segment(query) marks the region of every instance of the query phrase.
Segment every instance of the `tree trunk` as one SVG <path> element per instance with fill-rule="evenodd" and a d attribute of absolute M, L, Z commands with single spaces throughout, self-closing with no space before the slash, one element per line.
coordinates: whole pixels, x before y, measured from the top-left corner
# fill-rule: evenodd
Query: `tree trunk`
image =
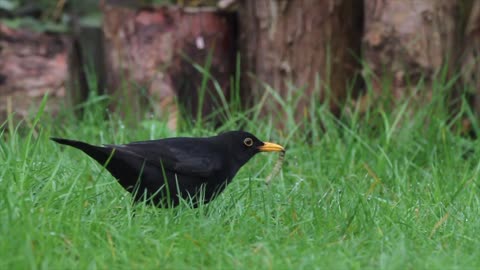
<path fill-rule="evenodd" d="M 244 91 L 253 91 L 253 97 L 257 99 L 264 94 L 264 87 L 260 82 L 266 82 L 285 99 L 290 95 L 289 90 L 295 95 L 299 94 L 300 98 L 296 111 L 299 119 L 303 115 L 311 99 L 324 100 L 331 93 L 330 105 L 335 111 L 343 100 L 349 87 L 349 83 L 355 76 L 360 66 L 360 54 L 363 13 L 362 1 L 322 0 L 300 0 L 296 1 L 280 0 L 269 0 L 261 1 L 247 0 L 241 2 L 239 16 L 241 47 L 243 70 L 248 72 L 244 79 Z M 274 110 L 275 106 L 269 109 Z"/>
<path fill-rule="evenodd" d="M 27 117 L 31 109 L 35 113 L 38 106 L 44 95 L 48 93 L 49 97 L 46 108 L 49 112 L 54 113 L 58 111 L 64 98 L 65 92 L 65 85 L 67 74 L 67 58 L 66 39 L 63 35 L 40 33 L 19 29 L 12 29 L 0 23 L 0 124 L 14 112 L 17 119 Z"/>
<path fill-rule="evenodd" d="M 477 116 L 480 116 L 480 65 L 479 61 L 480 49 L 480 1 L 473 1 L 473 3 L 465 8 L 469 11 L 466 17 L 467 19 L 466 27 L 464 32 L 464 47 L 461 61 L 462 81 L 470 95 L 473 96 L 472 105 Z"/>
<path fill-rule="evenodd" d="M 197 120 L 218 110 L 219 104 L 214 102 L 220 99 L 211 80 L 203 81 L 205 74 L 209 73 L 217 81 L 223 95 L 228 98 L 230 90 L 230 81 L 235 69 L 235 33 L 230 14 L 214 12 L 189 12 L 174 8 L 129 8 L 107 4 L 103 7 L 104 15 L 103 27 L 106 53 L 107 89 L 117 101 L 117 108 L 131 108 L 135 112 L 141 112 L 146 103 L 154 104 L 153 108 L 169 117 L 169 125 L 173 130 L 176 126 L 177 113 L 181 108 L 177 107 L 176 99 L 189 116 Z M 202 72 L 193 67 L 193 63 L 205 68 L 208 57 L 211 57 L 211 64 L 207 72 Z"/>
<path fill-rule="evenodd" d="M 399 1 L 365 0 L 365 34 L 363 40 L 363 44 L 366 66 L 363 73 L 367 82 L 372 82 L 373 91 L 376 97 L 388 95 L 395 100 L 401 100 L 402 97 L 409 96 L 421 80 L 424 80 L 421 89 L 427 89 L 426 91 L 415 94 L 421 104 L 431 98 L 431 84 L 435 79 L 442 80 L 440 72 L 444 66 L 450 71 L 454 70 L 458 55 L 454 52 L 457 48 L 459 24 L 454 20 L 458 20 L 458 1 L 448 0 L 419 0 Z M 388 82 L 388 87 L 383 84 Z M 386 88 L 389 92 L 383 92 Z"/>

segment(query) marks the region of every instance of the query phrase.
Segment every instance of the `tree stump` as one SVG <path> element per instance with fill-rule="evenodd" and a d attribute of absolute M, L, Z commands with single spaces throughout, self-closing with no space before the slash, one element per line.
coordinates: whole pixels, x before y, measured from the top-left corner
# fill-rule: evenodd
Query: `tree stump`
<path fill-rule="evenodd" d="M 258 98 L 265 93 L 265 89 L 261 82 L 268 84 L 286 100 L 290 93 L 301 96 L 296 111 L 297 120 L 302 118 L 311 100 L 325 100 L 330 92 L 330 105 L 334 111 L 338 109 L 343 101 L 349 88 L 349 84 L 360 69 L 360 55 L 363 15 L 363 8 L 362 1 L 320 0 L 307 0 L 289 1 L 269 0 L 261 1 L 247 0 L 240 2 L 239 20 L 240 30 L 240 48 L 242 57 L 243 73 L 250 73 L 241 80 L 244 84 L 243 91 L 253 93 L 253 97 Z M 275 106 L 267 108 L 270 111 L 275 111 L 282 108 Z M 285 119 L 280 115 L 280 119 Z"/>
<path fill-rule="evenodd" d="M 431 98 L 431 84 L 443 67 L 453 71 L 457 56 L 455 50 L 458 44 L 457 34 L 459 25 L 455 21 L 457 14 L 458 1 L 446 0 L 381 1 L 376 0 L 365 0 L 365 34 L 363 40 L 363 45 L 366 67 L 363 72 L 367 81 L 372 82 L 372 86 L 375 96 L 389 95 L 394 100 L 400 100 L 414 92 L 421 79 L 424 83 L 422 87 L 428 91 L 416 93 L 415 97 L 423 104 Z M 381 90 L 385 88 L 384 80 L 390 80 L 388 93 Z"/>
<path fill-rule="evenodd" d="M 201 91 L 204 75 L 192 65 L 206 66 L 207 58 L 211 56 L 211 64 L 208 72 L 220 85 L 222 94 L 228 99 L 230 91 L 230 81 L 235 69 L 235 26 L 232 14 L 208 11 L 188 12 L 184 9 L 170 7 L 150 8 L 136 8 L 105 4 L 102 8 L 104 15 L 103 29 L 105 45 L 106 67 L 106 82 L 107 90 L 114 98 L 117 110 L 124 111 L 129 107 L 135 112 L 142 112 L 147 103 L 152 104 L 154 109 L 168 117 L 170 129 L 176 128 L 177 112 L 183 108 L 192 119 L 199 119 L 212 113 L 219 109 L 219 104 L 214 102 L 220 99 L 210 78 L 206 84 L 203 102 Z"/>
<path fill-rule="evenodd" d="M 44 95 L 48 93 L 49 97 L 46 109 L 52 113 L 57 113 L 63 101 L 65 93 L 65 85 L 67 74 L 67 58 L 66 39 L 63 35 L 57 34 L 38 33 L 22 29 L 12 29 L 0 23 L 0 123 L 3 123 L 10 113 L 15 113 L 16 120 L 27 117 L 31 109 L 35 113 L 38 106 Z"/>
<path fill-rule="evenodd" d="M 466 90 L 473 96 L 472 105 L 477 116 L 480 116 L 480 58 L 479 60 L 480 52 L 480 1 L 474 1 L 470 7 L 469 5 L 466 27 L 463 38 L 464 38 L 464 47 L 460 65 L 462 73 L 462 80 L 466 87 Z"/>

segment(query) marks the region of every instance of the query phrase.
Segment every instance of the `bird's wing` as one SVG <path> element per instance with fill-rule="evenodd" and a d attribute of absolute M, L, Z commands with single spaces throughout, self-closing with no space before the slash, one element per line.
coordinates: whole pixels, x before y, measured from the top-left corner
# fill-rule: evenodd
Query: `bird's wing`
<path fill-rule="evenodd" d="M 190 141 L 168 140 L 157 140 L 159 141 L 138 142 L 122 145 L 109 145 L 108 147 L 116 148 L 119 151 L 123 151 L 131 153 L 144 158 L 151 164 L 157 166 L 161 166 L 165 169 L 180 174 L 195 176 L 208 177 L 213 175 L 217 170 L 221 169 L 222 162 L 221 157 L 203 149 L 204 145 L 192 143 Z"/>

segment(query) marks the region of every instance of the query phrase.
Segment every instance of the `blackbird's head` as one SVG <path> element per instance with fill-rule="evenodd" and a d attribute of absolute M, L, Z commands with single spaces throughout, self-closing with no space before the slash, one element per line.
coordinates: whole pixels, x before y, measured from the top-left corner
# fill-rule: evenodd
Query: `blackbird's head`
<path fill-rule="evenodd" d="M 229 152 L 229 156 L 230 156 L 239 163 L 240 167 L 247 162 L 256 154 L 260 152 L 281 152 L 286 150 L 283 147 L 277 144 L 269 142 L 264 142 L 260 140 L 250 133 L 242 131 L 230 131 L 218 135 L 222 142 L 228 145 Z"/>

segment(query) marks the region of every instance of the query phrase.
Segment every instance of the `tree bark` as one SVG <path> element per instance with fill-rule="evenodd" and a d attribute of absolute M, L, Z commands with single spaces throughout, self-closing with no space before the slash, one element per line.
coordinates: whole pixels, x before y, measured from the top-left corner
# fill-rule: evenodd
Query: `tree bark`
<path fill-rule="evenodd" d="M 206 85 L 203 102 L 199 102 L 204 74 L 193 67 L 193 63 L 203 67 L 211 54 L 211 65 L 208 71 L 221 87 L 222 94 L 228 99 L 230 88 L 230 79 L 235 69 L 235 45 L 234 26 L 231 22 L 231 14 L 212 12 L 187 12 L 181 9 L 173 8 L 140 8 L 136 9 L 106 4 L 103 8 L 104 14 L 103 30 L 105 42 L 107 78 L 106 82 L 108 91 L 117 101 L 117 108 L 130 106 L 134 112 L 141 112 L 148 101 L 159 113 L 168 115 L 170 128 L 176 128 L 177 113 L 181 109 L 185 109 L 188 116 L 197 119 L 210 114 L 220 108 L 214 100 L 219 100 L 218 94 L 215 90 L 211 79 Z M 177 107 L 177 100 L 181 108 Z"/>
<path fill-rule="evenodd" d="M 65 90 L 65 85 L 67 74 L 67 58 L 66 39 L 63 35 L 57 34 L 53 34 L 39 33 L 21 29 L 12 29 L 0 23 L 0 124 L 14 112 L 16 119 L 27 117 L 31 109 L 33 113 L 45 94 L 49 94 L 46 110 L 52 113 L 56 113 L 64 100 Z"/>
<path fill-rule="evenodd" d="M 269 0 L 261 1 L 248 0 L 240 2 L 239 21 L 241 35 L 240 39 L 243 70 L 248 72 L 244 78 L 244 92 L 252 93 L 255 100 L 265 93 L 264 86 L 258 81 L 267 83 L 285 99 L 292 93 L 301 97 L 297 107 L 297 118 L 301 118 L 311 99 L 324 101 L 331 92 L 330 104 L 332 109 L 336 110 L 344 99 L 349 88 L 349 83 L 355 76 L 360 67 L 360 57 L 363 6 L 361 1 L 323 0 L 300 0 L 296 1 L 280 0 Z M 278 108 L 274 106 L 269 109 L 274 110 Z"/>
<path fill-rule="evenodd" d="M 376 97 L 388 95 L 396 101 L 411 94 L 421 80 L 423 80 L 422 89 L 428 90 L 414 94 L 423 103 L 431 98 L 431 85 L 435 78 L 440 79 L 440 72 L 444 67 L 450 71 L 454 70 L 458 56 L 455 52 L 458 45 L 458 39 L 459 25 L 456 21 L 458 17 L 458 1 L 446 0 L 417 0 L 399 1 L 365 0 L 365 34 L 363 40 L 363 44 L 366 66 L 363 71 L 366 81 L 372 83 L 372 88 Z M 389 83 L 387 92 L 383 91 L 386 87 L 385 82 Z"/>
<path fill-rule="evenodd" d="M 473 1 L 473 3 L 465 8 L 469 11 L 466 17 L 467 19 L 464 35 L 464 46 L 460 66 L 462 74 L 462 82 L 465 88 L 472 97 L 472 101 L 471 104 L 474 109 L 476 116 L 480 116 L 480 65 L 479 61 L 480 51 L 480 1 Z"/>

